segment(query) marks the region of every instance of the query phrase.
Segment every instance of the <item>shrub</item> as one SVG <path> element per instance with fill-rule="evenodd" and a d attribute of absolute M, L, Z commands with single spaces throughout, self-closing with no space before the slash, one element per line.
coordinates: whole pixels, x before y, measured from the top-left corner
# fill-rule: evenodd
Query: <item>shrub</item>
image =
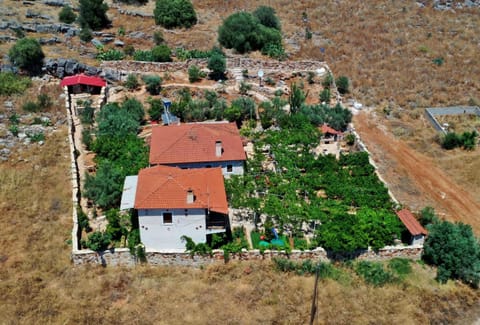
<path fill-rule="evenodd" d="M 163 33 L 161 32 L 163 31 L 155 31 L 153 35 L 153 38 L 154 42 L 156 45 L 160 45 L 164 43 L 165 42 Z"/>
<path fill-rule="evenodd" d="M 242 81 L 240 84 L 239 89 L 239 93 L 242 95 L 247 95 L 248 91 L 250 91 L 252 87 L 251 85 L 247 83 Z"/>
<path fill-rule="evenodd" d="M 201 79 L 200 74 L 201 76 L 201 71 L 198 66 L 194 65 L 193 65 L 189 67 L 188 72 L 189 78 L 189 82 L 193 83 L 198 81 Z"/>
<path fill-rule="evenodd" d="M 88 236 L 88 239 L 86 243 L 87 248 L 88 248 L 94 251 L 102 251 L 107 249 L 111 241 L 111 239 L 109 235 L 105 233 L 98 231 L 94 232 Z"/>
<path fill-rule="evenodd" d="M 130 90 L 134 90 L 138 88 L 139 86 L 140 85 L 136 75 L 134 74 L 129 74 L 124 84 L 125 87 Z"/>
<path fill-rule="evenodd" d="M 149 0 L 117 0 L 120 2 L 128 4 L 134 4 L 143 5 L 149 2 L 147 1 Z"/>
<path fill-rule="evenodd" d="M 420 217 L 419 222 L 425 227 L 431 224 L 439 222 L 439 220 L 435 213 L 434 208 L 427 206 L 420 211 Z"/>
<path fill-rule="evenodd" d="M 133 45 L 129 44 L 125 46 L 124 50 L 124 54 L 127 56 L 133 56 L 135 52 L 135 49 Z"/>
<path fill-rule="evenodd" d="M 382 264 L 378 262 L 360 261 L 355 268 L 356 273 L 361 276 L 367 283 L 378 287 L 394 281 L 394 277 L 392 273 L 389 272 L 384 269 Z"/>
<path fill-rule="evenodd" d="M 87 150 L 91 150 L 91 145 L 92 147 L 93 140 L 90 129 L 86 128 L 82 130 L 82 142 L 85 146 Z"/>
<path fill-rule="evenodd" d="M 154 12 L 155 23 L 169 29 L 172 28 L 182 27 L 189 28 L 196 24 L 197 20 L 196 13 L 192 4 L 190 0 L 156 0 L 156 4 Z"/>
<path fill-rule="evenodd" d="M 24 104 L 23 103 L 22 109 L 27 112 L 36 112 L 40 111 L 40 107 L 37 103 L 32 101 L 29 101 Z"/>
<path fill-rule="evenodd" d="M 331 89 L 330 88 L 332 85 L 333 81 L 333 77 L 331 73 L 328 73 L 325 77 L 322 83 L 322 86 L 325 88 Z"/>
<path fill-rule="evenodd" d="M 463 149 L 470 150 L 471 150 L 475 149 L 477 145 L 477 140 L 478 134 L 475 130 L 470 132 L 466 131 L 462 134 L 460 139 L 461 139 Z"/>
<path fill-rule="evenodd" d="M 52 102 L 51 98 L 46 94 L 39 94 L 37 97 L 37 102 L 41 110 L 42 109 L 46 109 L 51 107 L 53 103 Z"/>
<path fill-rule="evenodd" d="M 93 36 L 90 28 L 86 27 L 85 27 L 81 29 L 79 35 L 80 40 L 84 42 L 88 42 L 92 40 L 93 38 Z"/>
<path fill-rule="evenodd" d="M 147 75 L 142 77 L 143 81 L 145 82 L 147 91 L 152 95 L 158 95 L 160 91 L 162 82 L 162 80 L 159 76 L 153 75 Z"/>
<path fill-rule="evenodd" d="M 320 102 L 324 102 L 328 104 L 330 102 L 331 94 L 330 89 L 326 88 L 325 87 L 319 95 Z"/>
<path fill-rule="evenodd" d="M 70 6 L 67 5 L 63 7 L 59 13 L 59 20 L 64 23 L 69 24 L 73 23 L 77 18 L 77 15 L 75 14 Z"/>
<path fill-rule="evenodd" d="M 458 135 L 454 132 L 448 132 L 444 137 L 442 141 L 442 147 L 447 150 L 451 150 L 461 145 L 461 139 L 459 135 Z"/>
<path fill-rule="evenodd" d="M 205 255 L 210 255 L 212 254 L 212 250 L 208 244 L 204 243 L 198 243 L 196 244 L 190 237 L 183 235 L 181 238 L 182 242 L 185 242 L 186 251 L 190 253 L 192 256 L 196 254 Z"/>
<path fill-rule="evenodd" d="M 89 124 L 91 125 L 93 123 L 95 110 L 91 105 L 91 102 L 89 101 L 84 101 L 83 104 L 83 108 L 79 109 L 80 120 L 82 124 Z"/>
<path fill-rule="evenodd" d="M 144 61 L 149 62 L 154 61 L 152 51 L 146 50 L 138 50 L 133 53 L 133 59 L 136 61 Z"/>
<path fill-rule="evenodd" d="M 78 20 L 80 25 L 83 29 L 88 28 L 92 30 L 99 30 L 108 26 L 110 22 L 106 14 L 108 9 L 108 5 L 103 2 L 103 0 L 79 0 L 79 15 Z"/>
<path fill-rule="evenodd" d="M 211 71 L 210 75 L 212 79 L 216 80 L 223 79 L 225 75 L 224 75 L 226 68 L 226 60 L 224 56 L 220 54 L 216 53 L 212 55 L 208 61 L 208 67 Z"/>
<path fill-rule="evenodd" d="M 273 8 L 266 6 L 260 6 L 252 13 L 254 17 L 256 17 L 261 24 L 267 27 L 273 28 L 279 30 L 281 29 L 280 21 L 279 20 L 275 13 L 275 11 Z"/>
<path fill-rule="evenodd" d="M 171 57 L 171 52 L 170 48 L 167 45 L 163 44 L 162 45 L 158 45 L 153 48 L 151 52 L 152 52 L 152 57 L 153 61 L 158 62 L 169 62 L 172 60 Z"/>
<path fill-rule="evenodd" d="M 96 58 L 101 61 L 114 61 L 121 60 L 124 58 L 124 54 L 122 51 L 115 49 L 109 49 L 105 51 L 102 47 L 98 53 L 97 52 Z"/>
<path fill-rule="evenodd" d="M 152 99 L 149 101 L 150 107 L 148 113 L 152 121 L 158 121 L 161 117 L 164 107 L 163 106 L 163 102 L 159 99 Z"/>
<path fill-rule="evenodd" d="M 8 72 L 0 72 L 0 95 L 4 95 L 9 96 L 13 94 L 19 94 L 24 92 L 31 84 L 30 78 L 24 77 Z"/>
<path fill-rule="evenodd" d="M 92 229 L 90 226 L 88 217 L 78 205 L 77 210 L 78 225 L 81 230 L 85 230 L 87 233 L 92 231 Z"/>
<path fill-rule="evenodd" d="M 43 132 L 38 132 L 34 133 L 27 133 L 27 135 L 31 142 L 36 142 L 45 141 L 45 136 Z"/>
<path fill-rule="evenodd" d="M 403 258 L 392 258 L 388 263 L 388 267 L 395 273 L 400 277 L 402 278 L 408 275 L 412 272 L 412 268 L 410 262 L 410 260 Z"/>
<path fill-rule="evenodd" d="M 349 79 L 345 76 L 341 76 L 336 79 L 336 85 L 338 90 L 341 94 L 345 94 L 349 92 L 349 88 L 350 84 Z"/>
<path fill-rule="evenodd" d="M 279 60 L 283 60 L 286 58 L 286 54 L 282 45 L 281 44 L 271 43 L 267 43 L 262 49 L 262 54 L 266 55 L 274 59 Z"/>
<path fill-rule="evenodd" d="M 350 133 L 345 136 L 345 140 L 347 144 L 347 145 L 352 146 L 355 142 L 355 136 L 351 133 Z"/>
<path fill-rule="evenodd" d="M 40 44 L 37 39 L 31 38 L 22 38 L 17 41 L 10 49 L 8 54 L 11 62 L 16 66 L 22 69 L 27 71 L 31 74 L 35 74 L 40 72 L 43 62 L 45 56 L 43 52 Z"/>

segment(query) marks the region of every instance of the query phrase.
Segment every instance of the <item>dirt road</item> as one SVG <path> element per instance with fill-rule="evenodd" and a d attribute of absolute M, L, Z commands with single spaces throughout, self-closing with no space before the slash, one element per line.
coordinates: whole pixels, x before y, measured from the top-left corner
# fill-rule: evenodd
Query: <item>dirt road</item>
<path fill-rule="evenodd" d="M 353 117 L 353 121 L 356 129 L 362 140 L 366 145 L 378 167 L 381 175 L 386 181 L 395 197 L 413 211 L 417 211 L 428 205 L 433 207 L 444 218 L 451 221 L 460 221 L 470 224 L 477 235 L 480 234 L 480 204 L 467 192 L 435 165 L 434 161 L 409 147 L 404 143 L 393 138 L 391 134 L 382 129 L 370 113 L 363 112 Z"/>

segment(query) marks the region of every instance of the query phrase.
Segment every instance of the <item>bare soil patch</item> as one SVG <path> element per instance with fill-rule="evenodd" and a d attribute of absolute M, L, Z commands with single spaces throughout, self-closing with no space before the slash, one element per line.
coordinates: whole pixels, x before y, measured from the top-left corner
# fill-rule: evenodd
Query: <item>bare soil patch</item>
<path fill-rule="evenodd" d="M 430 158 L 412 149 L 402 141 L 396 139 L 377 125 L 379 121 L 364 112 L 355 116 L 354 121 L 356 128 L 362 139 L 366 144 L 379 168 L 380 172 L 387 182 L 391 190 L 399 201 L 416 211 L 428 205 L 434 207 L 447 219 L 453 221 L 460 221 L 470 224 L 478 235 L 480 231 L 480 203 L 468 192 L 460 186 L 448 175 Z"/>

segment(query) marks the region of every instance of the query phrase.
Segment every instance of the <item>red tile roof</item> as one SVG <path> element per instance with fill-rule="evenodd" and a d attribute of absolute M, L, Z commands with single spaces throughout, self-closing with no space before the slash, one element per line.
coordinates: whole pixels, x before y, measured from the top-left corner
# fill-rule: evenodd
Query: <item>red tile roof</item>
<path fill-rule="evenodd" d="M 66 77 L 62 80 L 60 85 L 63 87 L 64 86 L 70 86 L 79 84 L 86 85 L 101 87 L 102 87 L 106 86 L 106 82 L 102 78 L 93 76 L 87 76 L 83 74 L 77 74 L 77 75 Z"/>
<path fill-rule="evenodd" d="M 427 235 L 428 233 L 426 229 L 421 225 L 409 210 L 405 209 L 396 212 L 397 215 L 408 230 L 413 236 L 420 235 L 420 234 Z"/>
<path fill-rule="evenodd" d="M 172 209 L 177 208 L 181 209 L 196 208 L 209 209 L 213 211 L 228 214 L 228 205 L 225 192 L 224 181 L 221 168 L 182 169 L 175 167 L 161 166 L 161 165 L 140 170 L 138 177 L 137 187 L 134 205 L 135 209 Z M 192 189 L 195 199 L 193 203 L 187 203 L 187 192 Z"/>
<path fill-rule="evenodd" d="M 327 134 L 327 133 L 336 135 L 337 134 L 341 135 L 343 133 L 332 128 L 326 124 L 324 124 L 320 127 L 319 128 L 322 134 Z"/>
<path fill-rule="evenodd" d="M 190 124 L 185 124 L 165 126 L 153 126 L 152 131 L 149 161 L 151 165 L 162 164 L 190 163 L 199 162 L 240 161 L 247 160 L 240 135 L 235 123 L 192 123 Z M 221 141 L 223 150 L 220 157 L 216 157 L 216 141 Z"/>

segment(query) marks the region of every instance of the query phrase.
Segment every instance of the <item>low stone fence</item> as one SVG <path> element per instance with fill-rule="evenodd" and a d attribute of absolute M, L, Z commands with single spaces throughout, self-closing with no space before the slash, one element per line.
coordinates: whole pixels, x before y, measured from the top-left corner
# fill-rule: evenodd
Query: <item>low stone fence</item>
<path fill-rule="evenodd" d="M 351 259 L 377 261 L 388 260 L 394 258 L 405 258 L 415 260 L 419 260 L 423 251 L 423 246 L 397 246 L 393 247 L 386 247 L 377 251 L 371 250 L 361 250 L 347 254 L 331 254 L 321 248 L 304 251 L 294 250 L 290 252 L 270 250 L 262 251 L 256 250 L 244 251 L 240 253 L 230 254 L 229 259 L 235 261 L 270 260 L 274 258 L 285 258 L 296 261 L 300 261 L 308 259 L 319 261 L 335 261 Z M 212 255 L 191 255 L 185 252 L 146 252 L 146 263 L 150 265 L 199 267 L 216 263 L 224 263 L 224 254 L 222 250 L 214 250 Z M 90 250 L 80 250 L 72 252 L 72 260 L 75 265 L 83 265 L 88 264 L 110 266 L 133 266 L 140 262 L 135 256 L 131 255 L 129 250 L 124 248 L 103 251 L 98 253 Z"/>
<path fill-rule="evenodd" d="M 103 61 L 101 65 L 102 74 L 108 79 L 115 80 L 126 80 L 127 74 L 150 74 L 181 71 L 187 71 L 191 65 L 196 65 L 202 69 L 206 69 L 208 64 L 208 59 L 190 59 L 182 62 L 153 62 L 131 61 L 121 60 L 123 61 Z M 227 70 L 238 68 L 252 72 L 257 72 L 262 69 L 265 74 L 276 72 L 297 72 L 316 71 L 322 68 L 326 71 L 330 71 L 325 63 L 321 61 L 284 61 L 262 60 L 243 58 L 227 58 L 226 62 L 227 66 Z"/>

